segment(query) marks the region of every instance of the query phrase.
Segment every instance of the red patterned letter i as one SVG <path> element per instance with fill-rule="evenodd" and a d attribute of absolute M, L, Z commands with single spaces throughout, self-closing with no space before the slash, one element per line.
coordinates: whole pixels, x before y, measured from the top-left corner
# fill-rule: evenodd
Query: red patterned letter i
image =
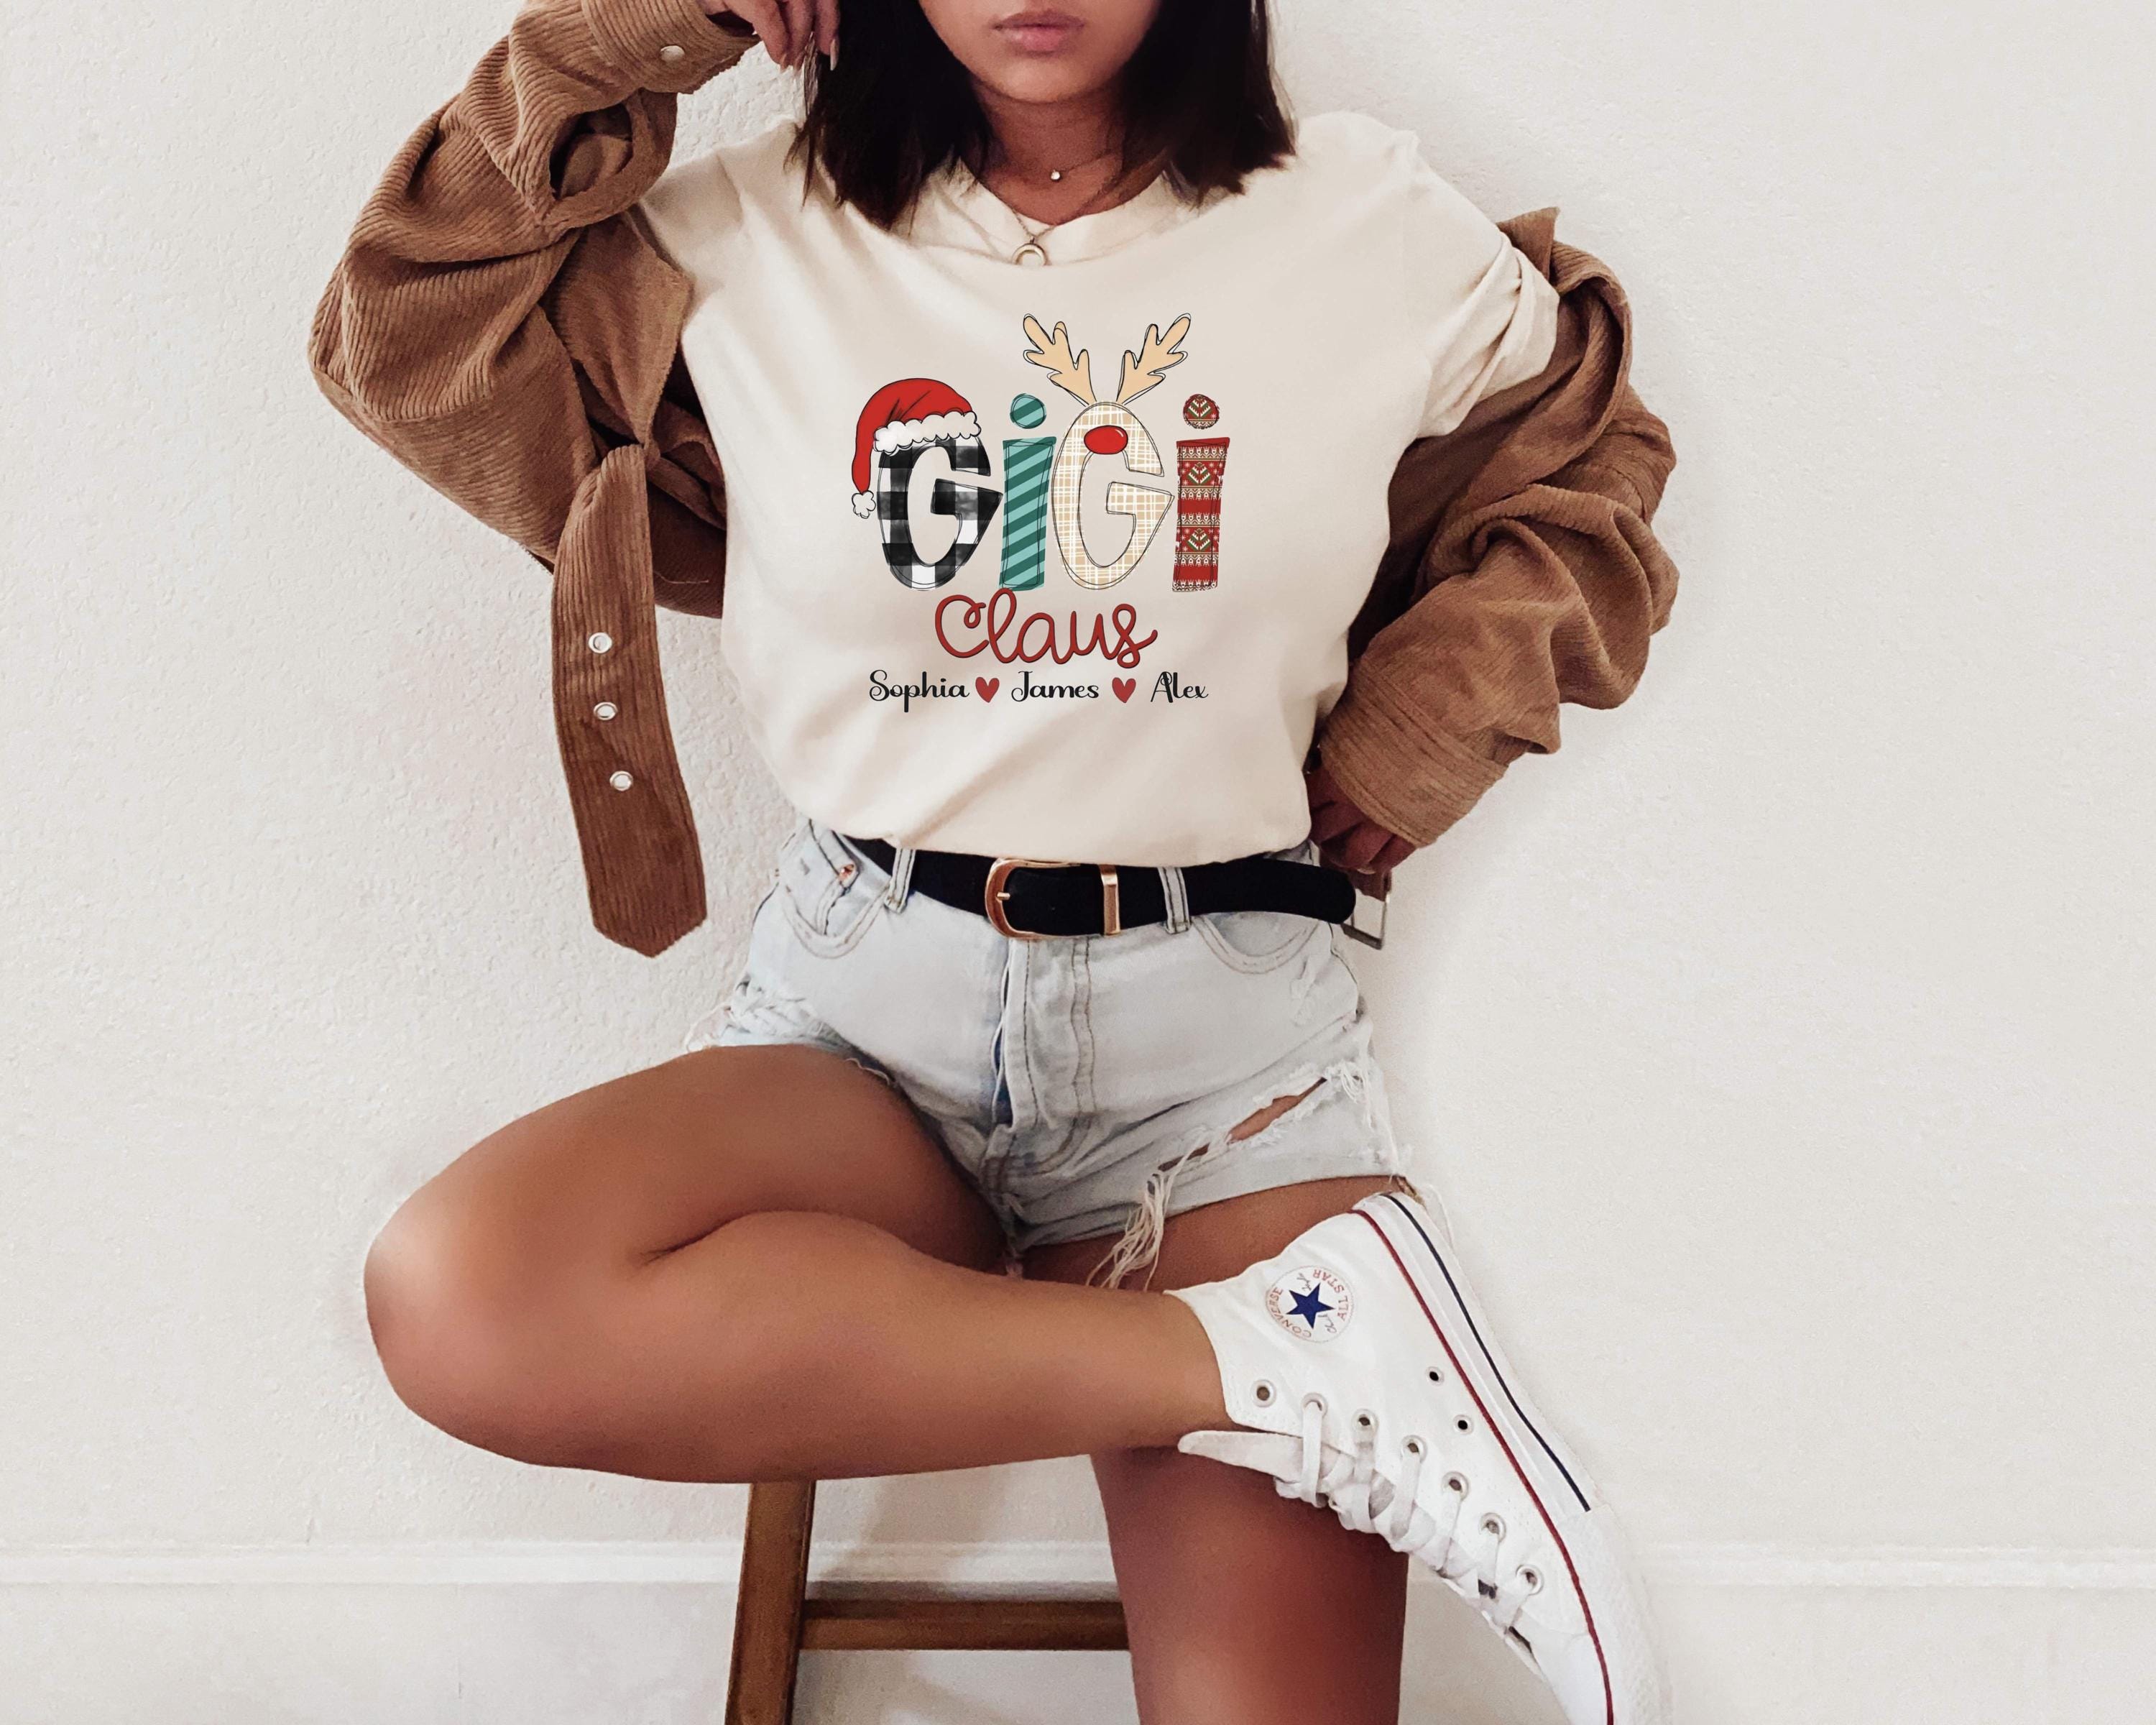
<path fill-rule="evenodd" d="M 1177 446 L 1178 486 L 1173 588 L 1176 591 L 1214 589 L 1218 583 L 1221 496 L 1229 439 L 1219 437 L 1179 440 Z M 1193 393 L 1183 404 L 1183 418 L 1194 429 L 1209 429 L 1218 423 L 1219 408 L 1208 396 Z"/>

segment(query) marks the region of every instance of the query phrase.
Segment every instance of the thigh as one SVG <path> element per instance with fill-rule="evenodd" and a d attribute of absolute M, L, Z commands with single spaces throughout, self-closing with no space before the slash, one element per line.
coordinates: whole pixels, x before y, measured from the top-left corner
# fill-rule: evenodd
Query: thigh
<path fill-rule="evenodd" d="M 1373 1536 L 1348 1531 L 1327 1512 L 1277 1494 L 1269 1477 L 1166 1448 L 1118 1450 L 1093 1456 L 1129 1632 L 1140 1716 L 1145 1725 L 1261 1725 L 1322 1717 L 1332 1725 L 1394 1725 L 1398 1717 L 1408 1559 Z M 1308 1226 L 1394 1183 L 1389 1176 L 1312 1180 L 1197 1207 L 1169 1219 L 1150 1286 L 1158 1290 L 1223 1278 L 1280 1250 Z M 1028 1276 L 1083 1282 L 1111 1240 L 1098 1237 L 1037 1248 L 1024 1259 Z"/>
<path fill-rule="evenodd" d="M 910 1105 L 887 1084 L 850 1060 L 820 1048 L 773 1045 L 701 1049 L 561 1098 L 483 1138 L 420 1189 L 406 1208 L 463 1235 L 459 1244 L 512 1258 L 527 1279 L 640 1265 L 755 1211 L 801 1210 L 843 1214 L 872 1223 L 918 1250 L 969 1267 L 993 1268 L 1004 1250 L 999 1227 Z"/>

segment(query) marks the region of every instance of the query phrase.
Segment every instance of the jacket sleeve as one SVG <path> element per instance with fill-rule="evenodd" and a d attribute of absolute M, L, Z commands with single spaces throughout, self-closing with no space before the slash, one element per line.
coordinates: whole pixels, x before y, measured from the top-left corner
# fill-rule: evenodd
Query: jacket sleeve
<path fill-rule="evenodd" d="M 337 409 L 398 462 L 552 567 L 577 489 L 612 447 L 641 440 L 654 454 L 646 473 L 658 603 L 711 615 L 719 609 L 726 515 L 723 485 L 710 434 L 675 346 L 689 284 L 657 246 L 634 204 L 668 165 L 678 97 L 736 62 L 757 39 L 738 18 L 714 19 L 694 0 L 529 0 L 459 90 L 409 136 L 365 203 L 312 317 L 308 355 L 316 382 Z"/>
<path fill-rule="evenodd" d="M 1650 637 L 1668 621 L 1678 573 L 1650 527 L 1676 459 L 1667 429 L 1630 385 L 1630 314 L 1620 285 L 1594 258 L 1553 240 L 1551 210 L 1504 224 L 1559 290 L 1559 326 L 1553 358 L 1540 375 L 1483 399 L 1452 434 L 1410 444 L 1393 478 L 1393 541 L 1350 642 L 1349 679 L 1320 731 L 1320 758 L 1345 793 L 1380 824 L 1418 845 L 1427 845 L 1462 817 L 1522 753 L 1556 751 L 1561 703 L 1612 707 L 1629 696 L 1645 670 Z"/>

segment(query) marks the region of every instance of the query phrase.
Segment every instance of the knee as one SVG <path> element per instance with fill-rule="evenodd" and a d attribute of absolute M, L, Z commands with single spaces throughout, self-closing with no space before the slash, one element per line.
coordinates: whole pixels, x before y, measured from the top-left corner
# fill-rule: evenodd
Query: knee
<path fill-rule="evenodd" d="M 543 1347 L 544 1315 L 562 1307 L 557 1292 L 544 1285 L 541 1268 L 501 1230 L 459 1201 L 429 1186 L 407 1201 L 372 1241 L 366 1257 L 362 1283 L 370 1332 L 389 1384 L 402 1402 L 421 1419 L 463 1441 L 519 1459 L 557 1461 L 573 1447 L 575 1425 L 567 1416 L 576 1390 L 562 1366 L 562 1353 Z"/>

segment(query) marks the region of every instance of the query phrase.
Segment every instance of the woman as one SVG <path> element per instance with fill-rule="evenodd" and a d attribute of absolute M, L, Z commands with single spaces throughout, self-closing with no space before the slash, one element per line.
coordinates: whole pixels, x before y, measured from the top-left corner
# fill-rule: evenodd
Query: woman
<path fill-rule="evenodd" d="M 701 919 L 702 879 L 653 657 L 652 603 L 716 615 L 761 749 L 805 819 L 783 850 L 718 1029 L 674 1059 L 545 1106 L 471 1147 L 398 1210 L 367 1258 L 369 1321 L 397 1394 L 443 1430 L 525 1461 L 691 1481 L 847 1476 L 1088 1454 L 1105 1502 L 1145 1720 L 1395 1717 L 1407 1555 L 1427 1561 L 1548 1681 L 1575 1722 L 1662 1718 L 1662 1684 L 1609 1514 L 1496 1351 L 1442 1226 L 1404 1177 L 1342 932 L 1355 897 L 1464 811 L 1519 752 L 1554 748 L 1557 703 L 1622 700 L 1667 612 L 1675 576 L 1647 526 L 1671 461 L 1661 428 L 1625 385 L 1623 300 L 1604 273 L 1541 237 L 1552 275 L 1421 162 L 1411 137 L 1352 113 L 1289 123 L 1273 85 L 1263 0 L 536 0 L 396 159 L 362 215 L 314 321 L 313 367 L 336 405 L 397 457 L 553 569 L 557 724 L 599 927 L 649 953 Z M 806 121 L 670 167 L 675 102 L 761 42 L 804 84 Z"/>

